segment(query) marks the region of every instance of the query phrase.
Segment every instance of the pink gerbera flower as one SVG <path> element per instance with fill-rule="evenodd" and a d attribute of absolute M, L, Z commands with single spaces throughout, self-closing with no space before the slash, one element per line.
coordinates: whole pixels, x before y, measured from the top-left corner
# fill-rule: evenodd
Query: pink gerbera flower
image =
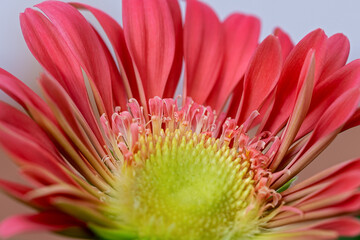
<path fill-rule="evenodd" d="M 188 0 L 184 26 L 177 0 L 123 0 L 123 28 L 104 12 L 83 4 L 48 1 L 36 6 L 39 10 L 27 9 L 20 17 L 23 34 L 30 50 L 45 69 L 39 80 L 44 99 L 39 97 L 19 80 L 4 70 L 0 70 L 0 88 L 25 108 L 26 114 L 5 103 L 0 101 L 0 145 L 18 165 L 22 174 L 30 181 L 28 186 L 1 180 L 0 187 L 11 196 L 36 209 L 37 214 L 13 216 L 3 221 L 0 227 L 0 236 L 7 237 L 32 230 L 47 230 L 70 236 L 108 240 L 131 239 L 190 239 L 194 240 L 267 239 L 334 239 L 340 236 L 354 236 L 360 234 L 360 222 L 354 217 L 360 209 L 360 159 L 349 161 L 326 170 L 300 183 L 293 183 L 297 174 L 305 168 L 339 133 L 359 124 L 360 112 L 357 107 L 360 99 L 360 60 L 346 64 L 350 44 L 342 33 L 327 37 L 321 29 L 310 33 L 294 46 L 286 33 L 279 29 L 258 44 L 260 23 L 256 17 L 235 13 L 221 23 L 211 8 L 196 0 Z M 89 10 L 100 23 L 115 53 L 115 59 L 99 34 L 77 9 Z M 183 67 L 184 71 L 183 92 L 182 97 L 174 97 Z"/>

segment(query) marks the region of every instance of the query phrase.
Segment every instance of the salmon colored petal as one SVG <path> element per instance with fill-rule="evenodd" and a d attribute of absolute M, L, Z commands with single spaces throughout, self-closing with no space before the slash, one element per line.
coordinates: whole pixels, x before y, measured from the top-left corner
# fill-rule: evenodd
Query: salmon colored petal
<path fill-rule="evenodd" d="M 306 230 L 302 229 L 297 231 L 296 230 L 292 232 L 287 232 L 279 228 L 278 232 L 264 234 L 261 239 L 264 240 L 310 240 L 308 239 L 315 240 L 328 240 L 335 239 L 339 236 L 338 235 L 335 231 L 325 230 Z"/>
<path fill-rule="evenodd" d="M 45 16 L 38 12 L 28 8 L 24 13 L 19 16 L 24 37 L 32 53 L 43 66 L 63 87 L 68 93 L 76 104 L 100 142 L 103 141 L 91 107 L 86 88 L 80 64 L 71 51 L 63 38 L 53 25 Z"/>
<path fill-rule="evenodd" d="M 336 195 L 332 195 L 328 197 L 325 197 L 304 203 L 299 204 L 299 210 L 305 212 L 309 213 L 305 213 L 301 221 L 308 219 L 312 219 L 327 218 L 340 214 L 355 213 L 360 210 L 360 192 L 353 192 L 350 195 L 349 192 L 340 192 Z"/>
<path fill-rule="evenodd" d="M 285 183 L 286 179 L 290 179 L 298 173 L 312 161 L 332 140 L 339 133 L 341 129 L 348 119 L 352 116 L 356 109 L 358 105 L 360 98 L 360 92 L 357 88 L 349 91 L 344 94 L 333 103 L 322 116 L 314 130 L 310 138 L 305 145 L 297 155 L 286 168 L 286 169 L 290 170 L 290 175 L 283 175 L 280 180 L 275 183 L 274 188 L 278 187 L 282 185 L 281 183 Z"/>
<path fill-rule="evenodd" d="M 296 97 L 295 104 L 288 122 L 281 137 L 281 144 L 273 161 L 270 166 L 271 169 L 274 170 L 280 165 L 289 148 L 292 144 L 297 133 L 309 109 L 313 92 L 315 76 L 315 54 L 313 50 L 310 50 L 308 53 L 301 71 L 296 92 Z"/>
<path fill-rule="evenodd" d="M 326 80 L 318 84 L 314 90 L 314 94 L 308 114 L 302 125 L 300 130 L 296 139 L 298 139 L 305 135 L 312 130 L 315 126 L 318 120 L 330 105 L 338 98 L 343 94 L 349 90 L 356 87 L 360 86 L 360 60 L 355 60 L 340 69 L 333 74 Z"/>
<path fill-rule="evenodd" d="M 28 192 L 24 197 L 24 200 L 29 201 L 41 201 L 48 202 L 49 206 L 51 206 L 52 201 L 57 198 L 66 198 L 74 200 L 82 200 L 90 202 L 101 205 L 101 203 L 99 199 L 95 198 L 92 196 L 81 190 L 68 185 L 62 184 L 53 184 L 51 185 L 37 188 L 33 190 Z"/>
<path fill-rule="evenodd" d="M 64 162 L 60 157 L 55 145 L 52 143 L 50 139 L 36 123 L 28 116 L 22 112 L 7 104 L 0 101 L 0 122 L 6 126 L 10 126 L 10 129 L 14 129 L 22 136 L 27 136 L 33 142 L 37 144 L 43 148 L 47 152 L 53 156 L 54 158 L 59 160 L 59 162 Z"/>
<path fill-rule="evenodd" d="M 321 219 L 338 216 L 342 214 L 344 215 L 347 214 L 353 214 L 359 211 L 360 209 L 360 194 L 358 193 L 357 193 L 346 199 L 335 204 L 330 204 L 322 208 L 316 209 L 310 204 L 303 206 L 302 207 L 302 208 L 307 207 L 310 209 L 315 209 L 312 211 L 310 211 L 304 215 L 305 216 L 298 220 L 300 220 L 300 221 L 317 219 Z M 288 217 L 287 222 L 290 222 L 290 219 Z M 314 204 L 314 205 L 319 203 L 316 202 L 312 203 Z M 323 199 L 325 200 L 321 200 L 326 202 L 327 199 Z M 294 217 L 297 218 L 299 217 Z"/>
<path fill-rule="evenodd" d="M 313 209 L 314 207 L 310 204 L 303 206 L 299 207 L 299 210 L 303 212 L 303 214 L 294 214 L 278 219 L 275 217 L 272 221 L 268 223 L 268 227 L 272 227 L 273 228 L 291 224 L 296 223 L 302 223 L 318 221 L 322 219 L 327 219 L 341 215 L 353 213 L 359 211 L 360 205 L 359 203 L 360 197 L 359 193 L 338 203 L 333 205 L 325 206 L 322 208 L 317 209 Z M 313 203 L 315 206 L 319 203 L 315 202 Z"/>
<path fill-rule="evenodd" d="M 36 122 L 27 115 L 8 104 L 4 102 L 0 101 L 0 123 L 3 123 L 11 125 L 18 130 L 22 132 L 27 135 L 32 136 L 33 141 L 35 141 L 48 151 L 56 155 L 58 150 L 56 148 L 44 131 L 36 123 Z"/>
<path fill-rule="evenodd" d="M 263 120 L 258 131 L 270 131 L 275 135 L 282 128 L 289 117 L 291 112 L 292 111 L 296 96 L 296 88 L 298 84 L 300 73 L 304 62 L 309 50 L 313 49 L 315 53 L 315 82 L 316 82 L 321 71 L 326 48 L 326 42 L 327 38 L 325 34 L 322 30 L 318 29 L 310 33 L 306 36 L 296 45 L 287 58 L 284 64 L 283 70 L 277 87 L 274 104 L 270 114 L 265 118 Z"/>
<path fill-rule="evenodd" d="M 318 141 L 325 136 L 330 134 L 343 126 L 348 119 L 352 116 L 356 109 L 360 100 L 360 93 L 359 89 L 355 88 L 348 91 L 338 98 L 327 110 L 320 119 L 311 136 L 309 140 L 302 150 L 303 154 L 304 153 L 313 146 L 315 146 Z"/>
<path fill-rule="evenodd" d="M 42 90 L 46 97 L 46 99 L 52 109 L 53 112 L 57 117 L 59 124 L 65 132 L 72 138 L 73 142 L 82 141 L 86 145 L 86 149 L 94 155 L 94 156 L 99 154 L 101 158 L 106 154 L 100 142 L 98 142 L 96 137 L 76 106 L 72 101 L 69 96 L 63 88 L 54 80 L 50 78 L 44 74 L 42 74 L 39 81 Z M 67 129 L 63 124 L 69 124 Z M 66 132 L 70 127 L 72 132 Z M 70 135 L 73 133 L 73 136 Z"/>
<path fill-rule="evenodd" d="M 49 201 L 44 201 L 41 199 L 26 199 L 27 194 L 37 188 L 33 188 L 16 183 L 0 179 L 0 190 L 2 191 L 9 196 L 26 205 L 32 208 L 39 210 L 45 209 L 51 207 L 51 205 L 49 205 Z M 32 167 L 35 165 L 31 165 Z"/>
<path fill-rule="evenodd" d="M 304 188 L 297 191 L 289 191 L 284 194 L 282 193 L 284 201 L 289 202 L 293 202 L 290 204 L 298 204 L 304 202 L 308 200 L 311 201 L 320 196 L 320 197 L 328 194 L 332 194 L 331 189 L 337 189 L 336 185 L 336 181 L 341 181 L 342 183 L 338 185 L 345 185 L 347 180 L 350 179 L 346 176 L 355 176 L 354 181 L 343 189 L 340 189 L 339 192 L 346 191 L 353 193 L 356 188 L 358 183 L 357 176 L 360 172 L 359 170 L 355 170 L 344 173 L 342 173 L 327 180 L 326 181 L 309 186 L 304 187 Z M 336 193 L 332 195 L 337 195 Z M 296 186 L 293 187 L 296 188 Z"/>
<path fill-rule="evenodd" d="M 59 184 L 63 184 L 65 183 L 45 169 L 33 164 L 27 164 L 21 166 L 20 173 L 31 183 L 38 187 L 36 188 L 47 186 Z M 69 187 L 76 187 L 83 192 L 84 195 L 89 194 L 97 198 L 99 198 L 104 195 L 95 188 L 87 183 L 85 179 L 80 176 L 70 172 L 68 172 L 69 176 L 70 176 L 76 181 L 76 185 Z M 63 186 L 69 186 L 68 184 Z M 24 196 L 22 198 L 24 201 Z M 47 204 L 50 202 L 48 200 Z"/>
<path fill-rule="evenodd" d="M 70 138 L 75 146 L 77 146 L 83 155 L 100 176 L 110 183 L 112 182 L 110 170 L 106 167 L 102 159 L 106 155 L 104 151 L 96 140 L 87 126 L 85 121 L 76 109 L 76 106 L 71 101 L 66 93 L 56 81 L 52 81 L 44 76 L 43 76 L 40 81 L 41 86 L 48 101 L 62 128 Z M 99 146 L 97 149 L 92 146 Z M 102 155 L 98 155 L 99 152 Z"/>
<path fill-rule="evenodd" d="M 35 164 L 47 169 L 49 171 L 64 181 L 70 184 L 73 184 L 73 180 L 65 173 L 64 168 L 66 168 L 66 164 L 59 156 L 55 156 L 47 151 L 40 145 L 35 142 L 32 136 L 24 133 L 9 125 L 4 124 L 0 124 L 0 143 L 7 153 L 9 153 L 14 159 L 16 161 L 20 163 L 26 163 Z M 22 151 L 22 149 L 19 149 L 18 144 L 22 145 L 22 148 L 27 149 L 27 151 Z"/>
<path fill-rule="evenodd" d="M 174 4 L 174 1 L 148 0 L 125 0 L 122 2 L 123 10 L 123 19 L 125 39 L 131 56 L 134 62 L 137 74 L 139 89 L 143 89 L 146 99 L 156 96 L 162 97 L 174 61 L 176 45 L 175 32 L 175 28 L 173 18 L 173 13 L 170 9 L 169 4 Z M 145 99 L 141 99 L 143 104 L 146 105 Z"/>
<path fill-rule="evenodd" d="M 95 173 L 91 165 L 87 163 L 87 161 L 75 148 L 72 144 L 70 140 L 66 137 L 63 131 L 59 129 L 59 127 L 50 121 L 47 117 L 37 111 L 38 117 L 37 123 L 53 138 L 56 143 L 58 147 L 59 152 L 61 152 L 69 163 L 78 171 L 74 173 L 68 170 L 67 174 L 73 178 L 77 178 L 79 174 L 86 179 L 87 182 L 89 182 L 98 188 L 104 190 L 108 189 L 109 186 L 105 184 L 103 180 Z M 82 185 L 83 189 L 87 187 L 86 185 Z M 35 111 L 33 108 L 31 111 Z"/>
<path fill-rule="evenodd" d="M 274 36 L 270 35 L 262 42 L 256 50 L 250 62 L 245 74 L 244 87 L 241 100 L 236 119 L 239 125 L 246 121 L 253 111 L 258 110 L 268 96 L 272 91 L 276 85 L 280 75 L 282 64 L 281 46 L 278 39 Z M 239 94 L 238 92 L 233 94 Z"/>
<path fill-rule="evenodd" d="M 356 236 L 360 234 L 360 221 L 354 218 L 348 217 L 338 217 L 340 218 L 336 218 L 328 220 L 324 220 L 324 221 L 313 226 L 312 229 L 316 229 L 327 230 L 336 231 L 339 235 L 340 236 L 346 236 L 351 237 Z"/>
<path fill-rule="evenodd" d="M 358 200 L 359 202 L 359 192 L 350 191 L 345 193 L 334 195 L 330 197 L 326 198 L 319 198 L 315 200 L 310 200 L 306 202 L 297 201 L 288 203 L 288 204 L 283 211 L 273 218 L 272 220 L 276 225 L 276 221 L 281 222 L 286 222 L 290 223 L 290 220 L 295 222 L 297 221 L 304 222 L 322 218 L 327 217 L 331 217 L 339 213 L 339 211 L 345 214 L 354 210 L 355 212 L 359 207 Z M 297 209 L 298 212 L 284 210 L 288 207 L 295 209 Z M 334 205 L 340 206 L 340 204 L 344 206 L 335 208 Z"/>
<path fill-rule="evenodd" d="M 175 54 L 173 64 L 171 69 L 169 75 L 164 91 L 163 98 L 173 98 L 180 79 L 182 69 L 183 59 L 183 30 L 181 13 L 178 0 L 168 0 L 170 11 L 172 15 L 175 32 Z"/>
<path fill-rule="evenodd" d="M 54 121 L 55 117 L 48 107 L 44 102 L 27 87 L 17 79 L 1 69 L 2 76 L 1 74 L 0 88 L 3 88 L 5 92 L 16 99 L 24 106 L 39 125 L 60 143 L 60 145 L 69 150 L 69 153 L 72 158 L 78 156 L 77 162 L 79 165 L 83 164 L 81 159 L 73 149 L 71 145 L 65 137 Z M 44 166 L 49 164 L 53 167 L 53 161 L 47 162 L 46 158 L 51 155 L 52 159 L 57 159 L 58 163 L 62 162 L 63 160 L 57 156 L 52 155 L 43 148 L 41 148 L 36 144 L 36 140 L 30 140 L 34 138 L 29 133 L 24 138 L 24 133 L 8 124 L 3 124 L 2 131 L 6 131 L 6 133 L 13 137 L 14 141 L 11 146 L 4 135 L 0 136 L 5 144 L 10 147 L 11 151 L 14 153 L 19 153 L 20 148 L 16 148 L 17 144 L 23 141 L 27 144 L 29 144 L 37 149 L 42 153 L 46 152 L 46 157 L 39 159 L 35 156 L 26 159 L 31 162 L 35 160 L 40 160 L 45 161 Z M 82 170 L 86 172 L 88 177 L 94 178 L 93 174 L 89 172 L 88 166 L 82 168 Z M 63 175 L 63 170 L 59 171 L 57 164 L 55 163 L 54 175 L 58 174 Z M 36 152 L 26 151 L 27 155 L 36 154 Z M 71 182 L 71 180 L 65 173 L 64 178 Z M 96 185 L 102 181 L 95 180 L 92 182 Z M 42 108 L 37 106 L 45 106 Z M 39 164 L 40 167 L 42 164 Z"/>
<path fill-rule="evenodd" d="M 106 34 L 110 41 L 115 52 L 116 57 L 119 64 L 120 70 L 122 77 L 123 84 L 128 98 L 137 98 L 139 97 L 133 65 L 130 55 L 129 51 L 126 45 L 125 38 L 123 30 L 119 24 L 110 16 L 104 12 L 91 6 L 81 3 L 69 3 L 73 6 L 79 9 L 85 9 L 91 12 L 99 22 Z M 113 97 L 116 98 L 116 96 Z"/>
<path fill-rule="evenodd" d="M 49 172 L 45 169 L 34 164 L 27 164 L 21 166 L 20 172 L 25 179 L 35 186 L 41 187 L 44 186 L 61 183 L 65 183 L 64 182 L 53 174 Z"/>
<path fill-rule="evenodd" d="M 224 50 L 224 43 L 222 26 L 216 14 L 206 5 L 196 0 L 188 0 L 184 28 L 184 48 L 185 70 L 184 92 L 184 96 L 190 96 L 196 103 L 201 104 L 205 102 L 214 86 L 218 77 L 223 60 Z"/>
<path fill-rule="evenodd" d="M 113 103 L 112 93 L 107 90 L 112 88 L 111 81 L 111 75 L 107 59 L 105 53 L 101 51 L 102 47 L 95 32 L 85 18 L 73 7 L 68 4 L 61 2 L 43 2 L 43 3 L 36 5 L 49 19 L 58 32 L 62 39 L 73 55 L 78 63 L 79 68 L 81 66 L 92 84 L 91 85 L 96 103 L 100 113 L 101 114 L 105 112 L 110 116 L 113 112 L 114 108 Z"/>
<path fill-rule="evenodd" d="M 7 194 L 12 197 L 20 201 L 23 201 L 24 196 L 33 189 L 33 188 L 20 184 L 12 182 L 7 181 L 2 179 L 0 179 L 0 189 Z"/>
<path fill-rule="evenodd" d="M 244 76 L 243 76 L 234 89 L 229 102 L 229 106 L 226 113 L 228 117 L 235 118 L 239 108 L 239 104 L 242 98 L 242 97 L 241 93 L 243 92 L 244 82 Z M 236 93 L 238 94 L 235 94 Z"/>
<path fill-rule="evenodd" d="M 49 118 L 50 120 L 54 122 L 56 121 L 54 117 L 49 108 L 44 101 L 22 82 L 12 75 L 4 70 L 0 68 L 0 89 L 20 104 L 26 111 L 31 112 L 31 115 L 36 113 L 30 111 L 30 107 L 39 111 Z"/>
<path fill-rule="evenodd" d="M 121 109 L 126 109 L 126 105 L 129 99 L 127 96 L 123 81 L 115 61 L 114 60 L 109 49 L 108 48 L 98 32 L 94 29 L 94 33 L 95 32 L 102 47 L 102 51 L 103 51 L 107 59 L 111 77 L 112 93 L 114 107 L 121 107 Z M 114 108 L 113 111 L 114 113 Z"/>
<path fill-rule="evenodd" d="M 360 108 L 358 108 L 353 115 L 345 124 L 342 130 L 343 131 L 344 131 L 353 127 L 355 127 L 359 125 L 360 125 Z"/>
<path fill-rule="evenodd" d="M 350 43 L 347 37 L 340 33 L 339 33 L 332 36 L 328 39 L 327 46 L 327 52 L 324 61 L 324 67 L 322 71 L 321 75 L 319 79 L 319 83 L 325 80 L 333 73 L 345 65 L 349 55 L 350 47 Z"/>
<path fill-rule="evenodd" d="M 356 160 L 347 161 L 327 169 L 291 187 L 283 192 L 282 195 L 285 196 L 292 194 L 315 185 L 318 185 L 325 182 L 330 181 L 334 178 L 332 177 L 335 176 L 345 175 L 352 172 L 352 171 L 359 172 L 360 170 L 360 159 L 354 159 Z"/>
<path fill-rule="evenodd" d="M 59 155 L 58 150 L 51 140 L 41 128 L 28 116 L 22 112 L 7 104 L 0 101 L 0 122 L 15 129 L 19 134 L 23 136 L 27 136 L 33 142 L 39 145 L 46 151 L 61 162 L 63 162 Z M 42 171 L 45 171 L 44 175 L 51 175 L 48 171 L 43 168 L 36 166 L 31 166 L 31 169 L 40 168 L 36 170 L 36 173 L 41 174 Z M 23 171 L 25 167 L 23 164 L 21 167 L 21 171 Z M 47 182 L 51 180 L 47 178 Z M 75 183 L 72 181 L 73 185 Z"/>
<path fill-rule="evenodd" d="M 219 76 L 205 104 L 212 106 L 218 113 L 222 109 L 226 101 L 235 87 L 241 80 L 244 75 L 249 63 L 250 59 L 254 52 L 257 46 L 260 32 L 260 20 L 253 16 L 251 16 L 235 13 L 225 19 L 222 25 L 224 33 L 224 47 L 225 47 L 223 64 L 221 68 Z M 242 92 L 236 92 L 237 95 Z"/>
<path fill-rule="evenodd" d="M 279 230 L 277 232 L 268 234 L 274 237 L 273 239 L 281 239 L 300 240 L 315 239 L 313 240 L 321 239 L 325 239 L 329 240 L 331 239 L 335 239 L 341 236 L 346 236 L 350 237 L 353 236 L 357 236 L 360 232 L 360 223 L 357 219 L 349 217 L 335 217 L 337 218 L 328 219 L 320 221 L 316 221 L 315 223 L 300 224 L 290 224 L 284 228 L 274 228 Z"/>
<path fill-rule="evenodd" d="M 72 227 L 81 225 L 81 223 L 73 218 L 67 215 L 57 212 L 52 212 L 43 212 L 31 215 L 19 215 L 11 217 L 1 222 L 0 227 L 0 236 L 7 238 L 11 237 L 15 235 L 27 232 L 40 231 L 58 231 L 66 229 Z"/>
<path fill-rule="evenodd" d="M 274 35 L 277 36 L 280 42 L 282 53 L 282 58 L 284 62 L 294 47 L 294 45 L 289 35 L 280 28 L 278 26 L 274 31 Z"/>
<path fill-rule="evenodd" d="M 307 194 L 306 196 L 299 196 L 299 201 L 295 201 L 297 202 L 292 205 L 298 206 L 316 201 L 320 199 L 325 199 L 348 192 L 354 192 L 360 185 L 360 180 L 359 171 L 354 171 L 343 174 L 339 176 L 335 176 L 329 181 L 325 183 L 321 184 L 314 185 L 312 188 L 312 192 Z M 287 201 L 294 201 L 294 198 L 289 198 L 285 197 L 284 200 Z"/>

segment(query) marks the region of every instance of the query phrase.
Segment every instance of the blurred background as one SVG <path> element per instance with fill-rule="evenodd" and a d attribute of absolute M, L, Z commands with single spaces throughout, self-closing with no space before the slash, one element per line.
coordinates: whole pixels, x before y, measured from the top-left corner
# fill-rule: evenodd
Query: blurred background
<path fill-rule="evenodd" d="M 360 30 L 358 26 L 360 22 L 360 13 L 359 15 L 360 2 L 356 0 L 339 1 L 333 0 L 307 0 L 297 1 L 275 0 L 254 0 L 250 1 L 242 0 L 202 0 L 213 7 L 221 19 L 233 12 L 238 11 L 258 16 L 261 20 L 262 24 L 261 39 L 272 32 L 275 27 L 279 26 L 289 33 L 293 41 L 297 42 L 310 31 L 319 28 L 324 29 L 328 36 L 340 32 L 344 33 L 350 40 L 351 46 L 349 61 L 360 58 Z M 5 69 L 23 81 L 39 94 L 36 80 L 41 70 L 40 66 L 31 55 L 22 37 L 18 15 L 27 8 L 41 2 L 41 0 L 0 0 L 0 67 Z M 306 177 L 338 162 L 360 156 L 360 128 L 358 127 L 340 135 L 306 170 L 300 177 Z M 121 22 L 121 0 L 79 0 L 79 2 L 87 3 L 107 12 L 119 22 Z M 0 194 L 0 221 L 6 217 L 18 213 L 30 212 L 30 210 L 15 202 L 7 196 Z M 0 149 L 0 178 L 17 181 L 21 181 L 16 168 Z M 64 238 L 44 233 L 16 236 L 12 240 L 59 240 Z M 0 100 L 16 104 L 2 92 L 0 92 Z M 182 10 L 185 10 L 185 1 L 181 1 Z M 87 15 L 92 22 L 97 23 L 91 16 Z"/>

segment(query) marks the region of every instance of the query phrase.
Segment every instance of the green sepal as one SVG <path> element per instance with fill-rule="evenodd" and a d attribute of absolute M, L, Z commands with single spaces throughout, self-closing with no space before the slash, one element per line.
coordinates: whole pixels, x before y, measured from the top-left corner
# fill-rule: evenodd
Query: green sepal
<path fill-rule="evenodd" d="M 360 236 L 355 236 L 357 237 L 341 237 L 337 240 L 360 240 Z"/>
<path fill-rule="evenodd" d="M 291 185 L 297 178 L 298 177 L 293 177 L 292 179 L 287 182 L 282 186 L 278 189 L 277 190 L 278 193 L 280 193 L 288 189 Z"/>
<path fill-rule="evenodd" d="M 105 228 L 98 225 L 89 223 L 88 226 L 94 233 L 98 238 L 100 240 L 130 240 L 139 239 L 137 234 L 131 231 L 124 229 L 117 229 Z"/>
<path fill-rule="evenodd" d="M 87 229 L 86 229 L 79 227 L 72 227 L 59 231 L 54 231 L 54 233 L 59 235 L 72 238 L 83 239 L 93 239 L 94 236 L 92 232 Z"/>

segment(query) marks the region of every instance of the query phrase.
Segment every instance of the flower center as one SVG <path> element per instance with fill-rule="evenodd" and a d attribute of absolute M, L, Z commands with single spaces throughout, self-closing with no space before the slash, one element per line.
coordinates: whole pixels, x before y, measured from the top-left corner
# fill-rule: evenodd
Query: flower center
<path fill-rule="evenodd" d="M 163 131 L 158 135 L 149 134 L 141 136 L 139 140 L 140 149 L 133 157 L 132 165 L 124 165 L 120 171 L 118 185 L 111 204 L 116 206 L 116 215 L 126 224 L 134 227 L 140 238 L 153 239 L 231 239 L 235 237 L 251 236 L 257 229 L 256 225 L 257 215 L 251 214 L 257 207 L 253 198 L 254 186 L 253 173 L 249 160 L 242 158 L 236 150 L 222 144 L 217 140 L 204 134 L 196 134 L 189 130 L 176 129 L 175 131 Z"/>
<path fill-rule="evenodd" d="M 105 214 L 116 227 L 111 229 L 99 230 L 94 225 L 94 231 L 104 239 L 112 240 L 124 239 L 199 240 L 212 239 L 216 240 L 253 239 L 263 231 L 262 227 L 271 217 L 272 212 L 279 207 L 281 195 L 269 187 L 273 176 L 267 169 L 270 155 L 274 153 L 271 147 L 265 154 L 263 150 L 271 140 L 266 132 L 251 139 L 244 130 L 252 121 L 245 122 L 241 127 L 236 127 L 236 121 L 232 119 L 219 119 L 210 107 L 205 107 L 187 99 L 179 110 L 175 99 L 161 99 L 157 97 L 149 100 L 150 113 L 147 119 L 143 113 L 142 108 L 136 101 L 129 101 L 129 112 L 120 110 L 113 113 L 111 125 L 104 115 L 101 120 L 108 142 L 108 154 L 114 161 L 107 161 L 108 167 L 113 171 L 116 181 L 111 191 L 106 193 L 103 210 Z"/>

